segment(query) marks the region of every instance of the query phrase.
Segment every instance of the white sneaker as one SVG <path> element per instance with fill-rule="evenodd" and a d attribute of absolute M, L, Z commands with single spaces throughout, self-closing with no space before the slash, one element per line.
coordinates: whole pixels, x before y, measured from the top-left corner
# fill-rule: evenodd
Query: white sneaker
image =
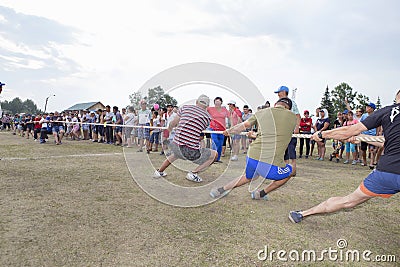
<path fill-rule="evenodd" d="M 231 157 L 231 161 L 238 161 L 238 157 L 239 156 L 235 155 Z"/>
<path fill-rule="evenodd" d="M 158 178 L 167 176 L 167 173 L 163 172 L 158 172 L 160 171 L 156 170 L 153 175 L 154 178 Z"/>
<path fill-rule="evenodd" d="M 202 178 L 195 173 L 189 172 L 186 177 L 188 180 L 198 183 L 202 182 Z"/>

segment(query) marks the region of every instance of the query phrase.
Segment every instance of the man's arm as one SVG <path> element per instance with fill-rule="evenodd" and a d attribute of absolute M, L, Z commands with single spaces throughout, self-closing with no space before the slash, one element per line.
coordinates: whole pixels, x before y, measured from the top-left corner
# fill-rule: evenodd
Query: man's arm
<path fill-rule="evenodd" d="M 223 133 L 225 136 L 229 136 L 231 134 L 237 134 L 241 132 L 246 130 L 246 129 L 251 127 L 252 125 L 247 119 L 246 121 L 238 124 L 234 126 L 229 129 L 224 131 Z"/>
<path fill-rule="evenodd" d="M 350 126 L 345 126 L 331 130 L 321 132 L 319 131 L 313 134 L 312 139 L 317 141 L 321 141 L 321 140 L 318 136 L 319 132 L 320 133 L 322 134 L 322 138 L 326 139 L 328 138 L 338 140 L 344 140 L 348 139 L 353 136 L 359 135 L 362 132 L 368 130 L 364 124 L 362 123 L 358 123 Z"/>
<path fill-rule="evenodd" d="M 170 123 L 169 121 L 168 130 L 170 133 L 174 127 L 178 125 L 180 119 L 179 115 L 176 115 Z"/>

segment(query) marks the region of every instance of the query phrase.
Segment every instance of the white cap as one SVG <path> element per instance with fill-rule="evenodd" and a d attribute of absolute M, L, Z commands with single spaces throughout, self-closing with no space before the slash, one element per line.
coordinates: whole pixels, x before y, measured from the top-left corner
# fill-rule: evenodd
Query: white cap
<path fill-rule="evenodd" d="M 236 105 L 236 102 L 233 100 L 232 100 L 227 103 L 228 105 L 231 104 Z"/>

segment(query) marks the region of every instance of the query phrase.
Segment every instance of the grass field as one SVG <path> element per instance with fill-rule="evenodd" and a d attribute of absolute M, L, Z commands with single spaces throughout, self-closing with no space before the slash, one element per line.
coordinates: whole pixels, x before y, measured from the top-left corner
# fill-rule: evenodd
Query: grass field
<path fill-rule="evenodd" d="M 0 266 L 286 266 L 301 264 L 305 266 L 400 266 L 400 229 L 399 225 L 400 199 L 398 195 L 388 199 L 374 199 L 356 208 L 327 215 L 321 215 L 308 218 L 300 224 L 292 224 L 287 217 L 290 210 L 307 208 L 335 195 L 344 195 L 354 190 L 369 172 L 365 167 L 299 159 L 297 176 L 281 189 L 271 194 L 269 201 L 251 201 L 247 187 L 238 188 L 225 197 L 211 204 L 194 208 L 180 208 L 161 203 L 141 190 L 130 174 L 121 147 L 91 143 L 87 141 L 66 141 L 59 147 L 50 142 L 44 145 L 1 131 L 0 136 L 0 249 L 1 253 Z M 322 262 L 310 262 L 280 261 L 276 258 L 263 261 L 258 259 L 258 252 L 268 246 L 268 250 L 299 250 L 314 250 L 318 253 L 328 248 L 337 249 L 337 239 L 345 239 L 348 245 L 345 250 L 371 250 L 373 259 L 376 255 L 395 255 L 397 262 L 393 263 L 330 261 L 327 255 Z M 210 182 L 225 170 L 244 170 L 244 154 L 237 163 L 214 164 L 202 175 L 206 183 Z M 184 179 L 186 172 L 172 168 L 168 170 L 168 181 L 184 186 L 198 186 Z M 135 163 L 140 168 L 148 155 L 130 150 L 131 154 L 139 159 Z M 156 166 L 163 161 L 162 156 L 154 153 L 149 156 Z M 155 170 L 151 168 L 135 179 L 145 179 Z"/>

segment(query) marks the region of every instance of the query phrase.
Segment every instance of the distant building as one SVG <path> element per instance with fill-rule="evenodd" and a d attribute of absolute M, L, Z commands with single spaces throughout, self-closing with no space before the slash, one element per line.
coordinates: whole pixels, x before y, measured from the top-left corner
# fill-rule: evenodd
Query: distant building
<path fill-rule="evenodd" d="M 85 110 L 92 111 L 100 109 L 105 109 L 105 106 L 100 102 L 90 102 L 86 103 L 79 103 L 72 106 L 65 110 L 66 111 L 81 111 Z"/>

